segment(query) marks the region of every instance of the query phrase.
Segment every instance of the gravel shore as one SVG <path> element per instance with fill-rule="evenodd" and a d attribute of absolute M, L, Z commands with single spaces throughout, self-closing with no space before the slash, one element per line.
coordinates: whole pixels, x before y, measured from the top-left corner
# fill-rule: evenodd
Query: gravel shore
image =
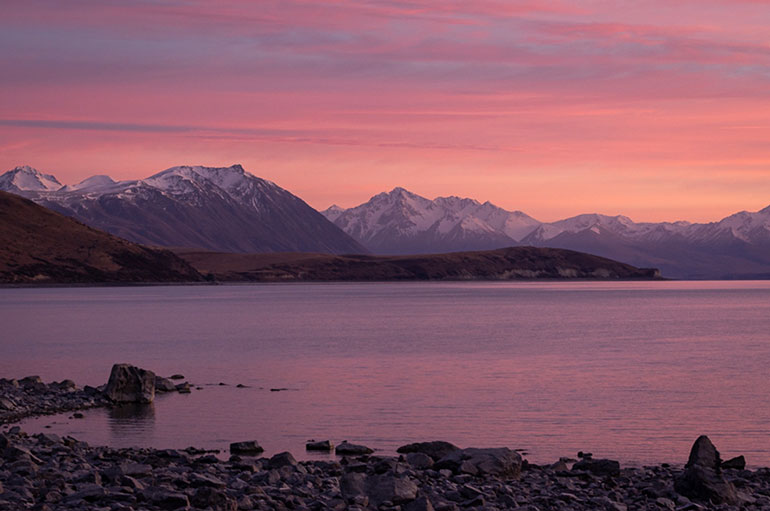
<path fill-rule="evenodd" d="M 268 458 L 259 457 L 259 444 L 250 438 L 233 444 L 227 461 L 199 449 L 165 450 L 140 448 L 120 449 L 89 445 L 76 439 L 49 434 L 26 435 L 18 426 L 8 426 L 0 435 L 0 510 L 173 510 L 177 509 L 244 510 L 379 510 L 383 511 L 478 510 L 574 511 L 585 510 L 770 510 L 770 469 L 745 470 L 742 458 L 722 462 L 717 451 L 706 437 L 698 438 L 686 464 L 623 468 L 617 461 L 593 458 L 586 454 L 542 467 L 526 462 L 517 452 L 507 448 L 462 449 L 445 442 L 428 442 L 403 446 L 398 457 L 377 457 L 367 447 L 348 444 L 337 446 L 337 461 L 297 461 L 288 451 Z M 35 377 L 21 380 L 0 380 L 0 396 L 11 409 L 0 410 L 3 423 L 23 416 L 111 404 L 98 389 L 80 390 L 67 381 L 45 385 Z M 309 449 L 334 449 L 330 441 L 308 444 Z"/>

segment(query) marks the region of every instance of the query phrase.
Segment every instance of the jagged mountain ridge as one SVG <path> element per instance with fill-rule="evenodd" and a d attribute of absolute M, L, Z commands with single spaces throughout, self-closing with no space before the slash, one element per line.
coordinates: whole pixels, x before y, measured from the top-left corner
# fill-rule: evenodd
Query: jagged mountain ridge
<path fill-rule="evenodd" d="M 227 167 L 181 166 L 170 168 L 142 180 L 115 181 L 104 175 L 93 176 L 77 184 L 63 186 L 52 176 L 45 175 L 29 167 L 18 167 L 0 177 L 1 189 L 24 196 L 44 206 L 77 219 L 90 226 L 138 243 L 169 247 L 191 247 L 230 252 L 272 252 L 289 251 L 335 253 L 365 253 L 367 250 L 299 198 L 275 184 L 246 172 L 240 164 Z M 51 186 L 40 186 L 38 182 L 47 183 Z"/>
<path fill-rule="evenodd" d="M 368 202 L 357 207 L 345 210 L 334 206 L 322 212 L 328 218 L 374 253 L 384 254 L 435 253 L 452 251 L 493 249 L 516 244 L 515 236 L 520 236 L 539 225 L 538 221 L 521 212 L 508 212 L 488 202 L 482 204 L 475 200 L 456 197 L 441 197 L 432 201 L 401 188 L 396 188 L 390 192 L 376 195 Z"/>
<path fill-rule="evenodd" d="M 491 249 L 515 245 L 525 245 L 560 248 L 582 251 L 626 262 L 635 266 L 660 268 L 665 276 L 680 278 L 750 278 L 770 276 L 770 206 L 758 212 L 740 212 L 716 222 L 703 224 L 683 222 L 638 223 L 623 215 L 584 214 L 550 223 L 540 222 L 519 211 L 510 212 L 486 202 L 482 204 L 475 200 L 453 197 L 430 200 L 398 187 L 390 192 L 376 195 L 367 202 L 354 208 L 346 209 L 333 206 L 322 213 L 373 252 L 380 254 L 408 254 Z"/>

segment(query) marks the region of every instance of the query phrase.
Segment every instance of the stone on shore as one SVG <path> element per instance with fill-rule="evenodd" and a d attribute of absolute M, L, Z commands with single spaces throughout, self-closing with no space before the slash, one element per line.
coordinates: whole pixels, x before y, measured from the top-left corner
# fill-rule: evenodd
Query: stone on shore
<path fill-rule="evenodd" d="M 151 371 L 138 368 L 129 364 L 115 364 L 112 368 L 109 380 L 104 392 L 107 397 L 112 401 L 118 403 L 149 403 L 153 402 L 155 395 L 155 374 Z"/>
<path fill-rule="evenodd" d="M 394 504 L 399 504 L 413 500 L 417 497 L 418 486 L 410 479 L 406 477 L 397 477 L 390 473 L 369 476 L 366 481 L 366 494 L 369 498 L 370 502 L 377 506 L 387 502 Z"/>
<path fill-rule="evenodd" d="M 420 453 L 428 455 L 434 460 L 439 460 L 450 453 L 459 450 L 459 448 L 453 444 L 443 441 L 431 441 L 429 442 L 423 442 L 413 443 L 402 446 L 397 449 L 397 452 L 403 454 L 416 453 Z"/>
<path fill-rule="evenodd" d="M 691 450 L 688 462 L 685 467 L 684 473 L 675 480 L 675 490 L 680 494 L 697 501 L 719 504 L 735 504 L 738 499 L 734 485 L 725 479 L 721 471 L 721 461 L 719 453 L 707 436 L 702 435 L 695 442 Z"/>
<path fill-rule="evenodd" d="M 573 471 L 586 471 L 599 476 L 620 476 L 620 465 L 618 461 L 607 459 L 596 459 L 585 457 L 574 464 L 572 468 Z"/>
<path fill-rule="evenodd" d="M 344 441 L 335 448 L 335 453 L 339 455 L 354 455 L 352 456 L 370 454 L 374 452 L 374 450 L 366 446 L 357 444 L 350 443 L 346 441 Z"/>
<path fill-rule="evenodd" d="M 255 455 L 261 453 L 264 449 L 259 445 L 257 441 L 253 440 L 249 441 L 234 442 L 230 444 L 230 452 L 234 454 Z"/>
<path fill-rule="evenodd" d="M 435 463 L 434 470 L 448 469 L 457 474 L 463 473 L 473 475 L 490 475 L 507 479 L 519 479 L 521 472 L 522 459 L 520 454 L 506 447 L 498 448 L 469 448 L 456 450 L 448 454 Z"/>
<path fill-rule="evenodd" d="M 743 455 L 738 456 L 722 462 L 721 467 L 724 469 L 729 469 L 744 470 L 746 466 L 746 461 Z"/>

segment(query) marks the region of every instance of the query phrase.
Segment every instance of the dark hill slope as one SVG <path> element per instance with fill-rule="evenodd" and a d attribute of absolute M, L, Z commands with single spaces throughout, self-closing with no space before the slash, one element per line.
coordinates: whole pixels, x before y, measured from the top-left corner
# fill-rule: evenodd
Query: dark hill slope
<path fill-rule="evenodd" d="M 337 256 L 322 254 L 278 253 L 268 254 L 235 254 L 182 250 L 176 252 L 199 271 L 221 281 L 256 281 L 267 282 L 290 281 L 395 281 L 418 280 L 509 280 L 554 279 L 631 280 L 649 280 L 661 277 L 655 269 L 641 269 L 605 258 L 569 250 L 529 247 L 512 247 L 499 250 L 410 256 L 378 256 L 356 255 Z"/>
<path fill-rule="evenodd" d="M 45 208 L 19 196 L 0 191 L 0 283 L 102 283 L 179 282 L 203 281 L 202 276 L 186 262 L 168 250 L 156 250 L 132 243 L 86 226 L 77 221 Z"/>

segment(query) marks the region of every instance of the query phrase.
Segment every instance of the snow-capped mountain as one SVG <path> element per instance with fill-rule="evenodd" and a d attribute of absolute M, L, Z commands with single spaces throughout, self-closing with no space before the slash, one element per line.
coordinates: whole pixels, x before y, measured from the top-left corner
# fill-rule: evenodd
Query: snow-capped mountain
<path fill-rule="evenodd" d="M 324 215 L 370 250 L 380 254 L 433 253 L 452 251 L 493 249 L 516 244 L 516 239 L 539 224 L 536 220 L 520 212 L 507 212 L 487 202 L 482 204 L 475 200 L 456 197 L 440 197 L 432 201 L 399 187 L 390 192 L 378 194 L 360 206 L 345 210 L 335 206 L 323 211 Z"/>
<path fill-rule="evenodd" d="M 54 176 L 40 173 L 34 168 L 27 166 L 19 166 L 7 172 L 0 177 L 0 190 L 11 192 L 30 191 L 52 191 L 60 189 L 62 185 Z"/>
<path fill-rule="evenodd" d="M 622 261 L 636 266 L 661 268 L 664 276 L 680 278 L 709 278 L 770 276 L 770 206 L 758 212 L 741 212 L 717 222 L 702 224 L 684 222 L 638 223 L 623 215 L 584 214 L 550 223 L 542 223 L 519 211 L 510 212 L 486 202 L 482 204 L 475 200 L 452 197 L 430 200 L 398 187 L 391 192 L 378 194 L 362 205 L 348 209 L 333 206 L 322 213 L 375 254 L 406 254 L 488 249 L 516 245 L 544 246 L 582 251 Z"/>
<path fill-rule="evenodd" d="M 250 174 L 239 165 L 228 167 L 179 166 L 167 169 L 146 179 L 117 182 L 107 176 L 94 176 L 74 185 L 62 186 L 55 177 L 42 174 L 29 167 L 20 167 L 0 176 L 0 189 L 25 196 L 40 204 L 75 218 L 89 225 L 135 242 L 168 247 L 194 247 L 217 251 L 250 252 L 294 251 L 340 253 L 366 253 L 364 248 L 299 198 L 273 183 Z"/>

